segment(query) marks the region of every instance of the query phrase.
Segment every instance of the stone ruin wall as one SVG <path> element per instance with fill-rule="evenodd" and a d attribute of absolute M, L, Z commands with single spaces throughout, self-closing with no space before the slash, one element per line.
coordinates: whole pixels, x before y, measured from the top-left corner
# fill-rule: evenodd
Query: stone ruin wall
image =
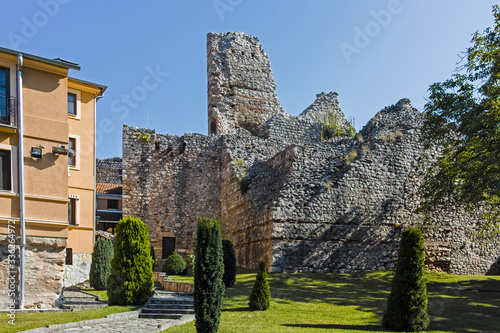
<path fill-rule="evenodd" d="M 220 163 L 220 136 L 207 137 L 200 134 L 186 134 L 182 136 L 156 134 L 154 130 L 139 129 L 124 125 L 123 132 L 123 208 L 124 216 L 140 217 L 149 227 L 150 242 L 154 249 L 157 266 L 161 265 L 162 237 L 176 237 L 176 250 L 185 255 L 192 253 L 196 243 L 196 227 L 199 216 L 220 218 Z M 150 143 L 141 138 L 137 133 L 150 134 Z"/>
<path fill-rule="evenodd" d="M 122 184 L 122 158 L 116 157 L 111 158 L 103 159 L 96 158 L 96 183 Z"/>
<path fill-rule="evenodd" d="M 283 113 L 275 88 L 276 86 L 268 58 L 256 37 L 246 35 L 240 32 L 223 34 L 209 33 L 207 37 L 208 108 L 208 124 L 209 134 L 226 134 L 235 133 L 236 129 L 240 127 L 252 132 L 257 131 L 263 123 L 276 113 Z"/>
<path fill-rule="evenodd" d="M 437 151 L 424 151 L 419 142 L 422 115 L 405 99 L 379 112 L 355 138 L 340 137 L 329 141 L 320 141 L 319 130 L 326 113 L 333 111 L 345 130 L 347 122 L 338 105 L 336 93 L 320 93 L 310 107 L 298 116 L 287 115 L 279 108 L 267 56 L 259 64 L 261 72 L 267 68 L 267 73 L 250 82 L 272 88 L 269 99 L 277 102 L 262 101 L 254 119 L 248 120 L 248 108 L 236 108 L 237 105 L 259 101 L 232 94 L 241 87 L 227 82 L 245 81 L 231 76 L 250 75 L 249 62 L 230 60 L 228 54 L 247 56 L 250 49 L 262 50 L 257 40 L 238 33 L 226 35 L 208 35 L 209 120 L 217 115 L 217 135 L 187 134 L 183 136 L 162 135 L 150 130 L 124 127 L 124 211 L 126 215 L 140 216 L 149 226 L 158 259 L 161 252 L 161 237 L 172 236 L 177 237 L 177 248 L 187 253 L 195 249 L 196 223 L 199 216 L 220 217 L 224 237 L 230 238 L 234 243 L 239 265 L 254 268 L 260 257 L 264 257 L 273 271 L 308 272 L 325 271 L 346 272 L 393 268 L 396 261 L 401 229 L 421 223 L 422 217 L 414 213 L 420 200 L 416 195 L 426 164 L 436 156 Z M 424 226 L 427 268 L 461 274 L 476 274 L 493 273 L 499 255 L 497 238 L 486 243 L 474 235 L 479 217 L 469 215 L 451 205 L 446 210 L 435 212 L 433 217 L 439 224 Z M 151 142 L 145 143 L 137 133 L 151 134 Z M 249 90 L 260 94 L 262 90 Z"/>
<path fill-rule="evenodd" d="M 63 288 L 64 270 L 66 255 L 67 240 L 60 238 L 32 237 L 26 237 L 25 262 L 25 268 L 27 273 L 25 276 L 25 308 L 49 308 L 56 306 Z M 9 256 L 7 235 L 0 235 L 0 308 L 5 309 L 9 308 L 9 282 L 8 275 L 9 269 L 8 254 Z M 15 253 L 16 261 L 14 266 L 19 267 L 19 246 L 16 246 Z M 18 294 L 19 290 L 14 290 Z"/>

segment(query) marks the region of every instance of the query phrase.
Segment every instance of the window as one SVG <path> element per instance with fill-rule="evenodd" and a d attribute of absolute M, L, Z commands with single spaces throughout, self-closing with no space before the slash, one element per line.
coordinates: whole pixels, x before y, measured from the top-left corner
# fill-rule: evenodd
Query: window
<path fill-rule="evenodd" d="M 69 198 L 68 211 L 68 219 L 69 225 L 76 225 L 76 203 L 77 199 L 75 198 Z"/>
<path fill-rule="evenodd" d="M 69 138 L 68 149 L 74 151 L 72 152 L 70 151 L 68 154 L 68 164 L 73 167 L 76 167 L 76 147 L 77 143 L 76 142 L 76 138 Z"/>
<path fill-rule="evenodd" d="M 162 259 L 166 259 L 169 255 L 173 253 L 175 249 L 175 237 L 163 237 L 162 246 Z"/>
<path fill-rule="evenodd" d="M 213 118 L 211 119 L 210 130 L 210 134 L 215 135 L 217 134 L 217 123 L 215 118 Z"/>
<path fill-rule="evenodd" d="M 11 151 L 7 150 L 0 150 L 0 190 L 4 190 L 11 191 L 12 187 L 11 186 Z"/>
<path fill-rule="evenodd" d="M 66 248 L 66 257 L 65 264 L 68 265 L 73 265 L 73 257 L 72 248 Z"/>
<path fill-rule="evenodd" d="M 74 93 L 68 93 L 68 114 L 77 116 L 77 95 Z"/>
<path fill-rule="evenodd" d="M 11 121 L 10 116 L 10 109 L 9 104 L 10 98 L 9 79 L 10 81 L 9 74 L 9 69 L 7 68 L 0 67 L 0 122 L 3 123 L 10 124 Z"/>
<path fill-rule="evenodd" d="M 119 201 L 117 200 L 112 199 L 108 199 L 107 202 L 108 203 L 107 208 L 111 210 L 111 209 L 116 210 L 120 209 L 119 208 Z"/>

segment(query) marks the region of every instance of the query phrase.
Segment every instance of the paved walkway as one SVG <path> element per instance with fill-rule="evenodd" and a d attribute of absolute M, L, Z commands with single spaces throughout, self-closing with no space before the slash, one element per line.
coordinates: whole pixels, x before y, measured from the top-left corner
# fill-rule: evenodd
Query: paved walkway
<path fill-rule="evenodd" d="M 142 319 L 138 318 L 138 311 L 109 315 L 105 318 L 58 325 L 52 325 L 47 327 L 26 331 L 26 333 L 51 333 L 70 332 L 74 333 L 87 332 L 123 333 L 141 333 L 160 332 L 171 327 L 184 324 L 194 320 L 194 315 L 186 315 L 177 320 L 161 319 Z"/>
<path fill-rule="evenodd" d="M 85 332 L 93 332 L 120 333 L 122 332 L 139 333 L 160 332 L 174 326 L 173 324 L 179 324 L 177 320 L 157 319 L 137 319 L 131 320 L 116 321 L 91 325 L 87 325 L 79 327 L 60 330 L 48 331 L 53 333 L 68 332 L 76 333 Z"/>

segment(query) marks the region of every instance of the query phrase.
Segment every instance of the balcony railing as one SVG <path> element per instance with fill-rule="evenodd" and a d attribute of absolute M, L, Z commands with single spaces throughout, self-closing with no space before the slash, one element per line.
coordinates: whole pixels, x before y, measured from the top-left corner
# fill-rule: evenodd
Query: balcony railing
<path fill-rule="evenodd" d="M 0 95 L 0 125 L 17 126 L 17 120 L 16 101 L 14 97 Z"/>

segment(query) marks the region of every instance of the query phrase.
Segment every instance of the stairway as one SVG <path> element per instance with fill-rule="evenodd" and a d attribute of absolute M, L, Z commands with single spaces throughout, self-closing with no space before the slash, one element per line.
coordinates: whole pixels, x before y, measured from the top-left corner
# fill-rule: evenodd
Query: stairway
<path fill-rule="evenodd" d="M 171 292 L 159 290 L 156 290 L 154 296 L 150 298 L 141 311 L 138 318 L 163 319 L 179 319 L 185 315 L 194 315 L 193 294 L 191 293 L 175 292 Z"/>
<path fill-rule="evenodd" d="M 98 296 L 88 293 L 76 290 L 64 290 L 62 294 L 61 302 L 59 307 L 63 309 L 71 309 L 76 310 L 85 309 L 89 309 L 105 307 L 108 305 L 106 301 L 101 300 Z"/>

